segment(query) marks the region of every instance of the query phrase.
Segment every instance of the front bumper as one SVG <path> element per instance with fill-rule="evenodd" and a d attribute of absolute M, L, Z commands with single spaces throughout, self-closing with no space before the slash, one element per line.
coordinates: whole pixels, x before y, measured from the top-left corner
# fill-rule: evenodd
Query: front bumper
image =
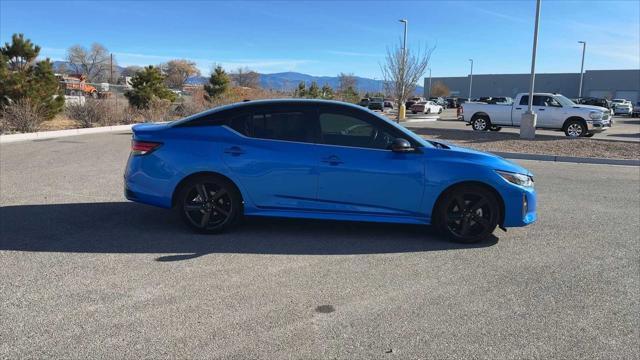
<path fill-rule="evenodd" d="M 503 225 L 505 227 L 519 227 L 529 225 L 537 220 L 537 195 L 534 188 L 526 188 L 518 186 L 513 186 L 508 193 L 502 193 L 505 207 L 505 211 Z"/>
<path fill-rule="evenodd" d="M 587 130 L 590 132 L 600 132 L 604 131 L 608 129 L 612 126 L 612 122 L 611 118 L 606 120 L 601 120 L 587 121 Z"/>

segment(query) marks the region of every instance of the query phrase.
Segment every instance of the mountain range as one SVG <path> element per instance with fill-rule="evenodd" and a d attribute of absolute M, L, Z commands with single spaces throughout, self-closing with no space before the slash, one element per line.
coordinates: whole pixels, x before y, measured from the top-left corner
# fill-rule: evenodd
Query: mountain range
<path fill-rule="evenodd" d="M 307 87 L 315 80 L 320 87 L 326 84 L 335 89 L 339 87 L 339 76 L 316 76 L 295 72 L 281 72 L 277 73 L 266 74 L 260 73 L 260 84 L 262 88 L 283 91 L 290 91 L 296 88 L 301 81 L 305 83 Z M 357 87 L 360 92 L 382 92 L 384 81 L 380 80 L 356 76 L 355 75 Z M 207 76 L 194 76 L 187 80 L 187 84 L 203 84 L 209 81 Z M 68 62 L 62 61 L 53 61 L 54 71 L 60 68 L 63 64 L 70 69 Z M 415 91 L 417 95 L 422 95 L 424 91 L 423 86 L 418 86 Z M 114 70 L 120 73 L 124 70 L 124 67 L 116 66 Z"/>

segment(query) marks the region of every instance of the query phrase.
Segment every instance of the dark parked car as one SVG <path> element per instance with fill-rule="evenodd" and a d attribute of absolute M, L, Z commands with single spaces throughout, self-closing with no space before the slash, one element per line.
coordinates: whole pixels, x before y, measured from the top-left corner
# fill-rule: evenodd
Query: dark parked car
<path fill-rule="evenodd" d="M 384 111 L 384 102 L 383 98 L 377 98 L 373 97 L 375 98 L 370 98 L 369 102 L 368 107 L 370 110 L 377 110 Z"/>
<path fill-rule="evenodd" d="M 412 106 L 417 103 L 426 101 L 427 100 L 421 97 L 414 97 L 405 102 L 405 105 L 406 109 L 411 109 Z"/>
<path fill-rule="evenodd" d="M 384 102 L 384 108 L 394 109 L 394 101 L 389 99 L 385 99 Z"/>
<path fill-rule="evenodd" d="M 361 99 L 359 103 L 358 103 L 360 106 L 367 107 L 369 106 L 370 99 L 366 98 L 362 98 L 364 99 Z"/>
<path fill-rule="evenodd" d="M 456 98 L 447 98 L 446 100 L 447 104 L 447 108 L 458 108 L 459 104 L 458 103 L 458 99 Z"/>
<path fill-rule="evenodd" d="M 611 101 L 608 100 L 603 98 L 587 97 L 588 98 L 584 98 L 578 99 L 578 104 L 589 105 L 603 107 L 608 109 L 612 109 L 612 105 Z"/>

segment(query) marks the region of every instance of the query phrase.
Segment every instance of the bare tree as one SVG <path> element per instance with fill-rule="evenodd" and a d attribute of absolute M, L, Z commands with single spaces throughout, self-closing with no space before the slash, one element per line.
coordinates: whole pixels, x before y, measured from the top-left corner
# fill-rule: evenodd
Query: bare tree
<path fill-rule="evenodd" d="M 359 95 L 357 89 L 357 80 L 353 74 L 339 73 L 338 78 L 339 83 L 338 90 L 339 98 L 344 101 L 350 102 L 354 103 L 358 101 Z"/>
<path fill-rule="evenodd" d="M 436 81 L 433 85 L 431 91 L 432 96 L 437 96 L 435 97 L 442 96 L 449 96 L 450 94 L 450 90 L 444 83 L 440 81 Z"/>
<path fill-rule="evenodd" d="M 196 67 L 196 63 L 192 61 L 184 59 L 175 59 L 161 65 L 160 67 L 165 77 L 165 82 L 169 88 L 181 89 L 187 81 L 189 77 L 196 75 L 200 75 L 200 70 Z"/>
<path fill-rule="evenodd" d="M 110 54 L 106 47 L 98 43 L 93 43 L 90 50 L 80 45 L 74 45 L 68 49 L 67 58 L 73 71 L 86 76 L 89 82 L 105 82 L 111 78 L 111 61 Z M 113 63 L 113 70 L 116 71 L 116 63 L 114 58 Z M 115 72 L 114 74 L 114 79 L 117 78 Z"/>
<path fill-rule="evenodd" d="M 244 68 L 240 67 L 234 72 L 230 74 L 230 76 L 235 85 L 241 87 L 256 88 L 260 88 L 260 75 L 256 72 L 246 67 Z"/>
<path fill-rule="evenodd" d="M 385 63 L 381 65 L 381 69 L 385 82 L 389 84 L 389 89 L 392 95 L 397 99 L 398 110 L 401 104 L 405 103 L 408 98 L 415 93 L 416 85 L 425 72 L 428 66 L 430 58 L 434 48 L 428 48 L 423 52 L 419 50 L 414 54 L 409 48 L 405 49 L 400 45 L 396 45 L 391 48 L 387 48 L 387 53 Z M 400 115 L 398 111 L 398 122 Z"/>

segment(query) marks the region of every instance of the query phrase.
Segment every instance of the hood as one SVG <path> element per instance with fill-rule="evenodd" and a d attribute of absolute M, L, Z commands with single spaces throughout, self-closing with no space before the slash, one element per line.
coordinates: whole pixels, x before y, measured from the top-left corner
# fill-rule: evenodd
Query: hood
<path fill-rule="evenodd" d="M 589 105 L 576 104 L 573 108 L 583 108 L 589 110 L 595 110 L 605 112 L 609 112 L 609 109 L 602 107 L 597 106 Z"/>
<path fill-rule="evenodd" d="M 447 152 L 447 158 L 457 157 L 460 160 L 470 162 L 476 164 L 481 164 L 494 169 L 499 170 L 516 173 L 525 174 L 533 176 L 531 172 L 525 168 L 515 163 L 505 159 L 497 155 L 454 145 L 447 143 L 444 144 L 449 148 L 441 150 Z"/>

